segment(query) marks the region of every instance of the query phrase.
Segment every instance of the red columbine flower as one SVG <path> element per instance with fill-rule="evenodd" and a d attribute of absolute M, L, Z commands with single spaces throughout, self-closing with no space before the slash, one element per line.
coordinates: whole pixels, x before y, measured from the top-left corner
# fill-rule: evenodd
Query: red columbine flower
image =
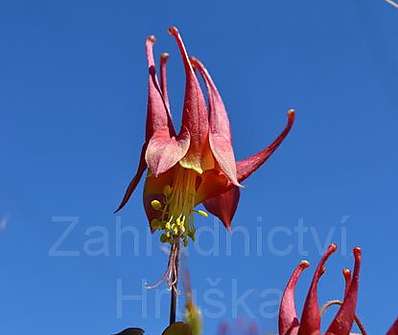
<path fill-rule="evenodd" d="M 146 136 L 136 174 L 128 186 L 123 199 L 117 211 L 124 206 L 135 189 L 144 172 L 148 168 L 144 191 L 144 206 L 152 231 L 159 229 L 164 231 L 160 239 L 165 242 L 172 242 L 181 237 L 186 244 L 188 237 L 194 238 L 193 212 L 208 216 L 204 211 L 196 211 L 194 207 L 202 202 L 207 210 L 220 218 L 225 227 L 229 228 L 239 200 L 239 184 L 261 166 L 277 148 L 288 134 L 294 122 L 294 112 L 289 110 L 287 126 L 270 146 L 244 160 L 236 162 L 232 146 L 229 120 L 221 97 L 212 79 L 203 64 L 198 60 L 189 56 L 177 28 L 171 27 L 168 32 L 175 38 L 183 60 L 186 76 L 185 96 L 182 117 L 182 126 L 178 135 L 175 130 L 172 123 L 166 83 L 166 70 L 167 54 L 162 54 L 160 61 L 160 82 L 157 78 L 153 54 L 154 36 L 149 36 L 146 41 L 146 50 L 149 72 Z M 208 107 L 194 70 L 199 72 L 207 86 Z"/>
<path fill-rule="evenodd" d="M 317 290 L 319 280 L 325 271 L 325 264 L 330 255 L 336 251 L 336 245 L 331 244 L 321 259 L 317 267 L 306 299 L 304 305 L 302 315 L 300 320 L 298 319 L 295 304 L 294 294 L 296 285 L 303 270 L 309 266 L 308 261 L 302 261 L 296 268 L 292 274 L 283 294 L 279 314 L 279 335 L 321 335 L 321 317 L 327 308 L 334 304 L 340 305 L 338 312 L 324 335 L 349 335 L 354 321 L 358 324 L 362 334 L 366 335 L 364 328 L 355 313 L 358 293 L 361 256 L 361 252 L 360 248 L 353 248 L 355 263 L 352 277 L 350 270 L 344 268 L 343 273 L 346 284 L 343 301 L 333 300 L 328 302 L 321 310 L 318 303 Z"/>

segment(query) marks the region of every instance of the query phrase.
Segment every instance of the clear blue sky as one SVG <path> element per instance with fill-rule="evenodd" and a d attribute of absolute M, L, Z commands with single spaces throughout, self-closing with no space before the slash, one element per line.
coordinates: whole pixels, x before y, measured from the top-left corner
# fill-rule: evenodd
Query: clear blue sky
<path fill-rule="evenodd" d="M 118 238 L 116 216 L 112 214 L 136 166 L 143 137 L 146 105 L 146 65 L 143 42 L 149 33 L 157 36 L 156 52 L 170 51 L 169 80 L 174 118 L 179 121 L 184 85 L 183 69 L 175 43 L 167 33 L 168 25 L 178 25 L 191 53 L 205 62 L 224 98 L 232 124 L 236 154 L 240 159 L 269 143 L 284 126 L 287 109 L 293 107 L 297 109 L 297 121 L 291 134 L 265 166 L 246 182 L 234 224 L 241 231 L 232 236 L 232 257 L 228 251 L 227 232 L 220 228 L 218 255 L 204 256 L 214 244 L 212 233 L 204 232 L 196 248 L 191 247 L 188 259 L 199 303 L 205 310 L 205 334 L 215 334 L 219 321 L 233 321 L 235 314 L 249 323 L 253 317 L 263 331 L 276 331 L 275 300 L 295 265 L 304 257 L 315 265 L 325 244 L 331 239 L 343 247 L 330 261 L 320 286 L 320 300 L 340 298 L 343 289 L 341 268 L 352 265 L 351 247 L 360 245 L 364 251 L 358 312 L 370 334 L 382 334 L 398 314 L 397 263 L 398 210 L 396 202 L 398 161 L 397 148 L 398 10 L 382 0 L 352 1 L 202 1 L 189 4 L 185 1 L 20 1 L 1 2 L 0 9 L 0 136 L 2 162 L 0 178 L 0 334 L 108 334 L 128 326 L 142 326 L 150 334 L 159 334 L 168 319 L 167 298 L 163 297 L 159 308 L 155 300 L 164 289 L 146 291 L 146 316 L 138 302 L 124 301 L 118 316 L 117 287 L 121 285 L 122 295 L 140 295 L 142 278 L 155 281 L 165 268 L 167 258 L 159 249 L 158 235 L 145 241 L 148 229 L 141 203 L 142 184 L 119 218 L 122 229 L 137 229 Z M 314 266 L 304 274 L 296 293 L 300 307 L 310 281 Z M 55 245 L 69 225 L 60 221 L 78 219 L 63 241 Z M 213 227 L 213 219 L 198 219 L 198 227 Z M 131 245 L 132 235 L 140 237 L 135 252 Z M 234 301 L 246 293 L 246 307 Z M 244 234 L 248 234 L 250 243 L 245 257 Z M 61 251 L 65 256 L 53 256 Z"/>

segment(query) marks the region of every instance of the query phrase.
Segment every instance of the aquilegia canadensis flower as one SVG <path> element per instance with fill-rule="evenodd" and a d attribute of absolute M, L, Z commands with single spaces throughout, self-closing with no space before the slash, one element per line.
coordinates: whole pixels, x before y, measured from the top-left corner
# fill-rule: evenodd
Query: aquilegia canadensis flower
<path fill-rule="evenodd" d="M 294 111 L 289 110 L 287 126 L 271 145 L 242 161 L 236 161 L 232 147 L 229 120 L 221 97 L 212 79 L 203 64 L 198 60 L 189 56 L 177 28 L 171 27 L 168 32 L 175 38 L 182 57 L 186 75 L 185 96 L 182 117 L 182 126 L 178 135 L 175 130 L 172 122 L 166 82 L 166 64 L 169 54 L 162 54 L 160 60 L 160 82 L 157 78 L 153 53 L 154 35 L 146 39 L 146 53 L 149 72 L 146 134 L 137 171 L 128 187 L 117 211 L 126 204 L 146 169 L 148 169 L 144 190 L 144 205 L 151 230 L 162 230 L 161 241 L 173 243 L 181 238 L 186 245 L 189 237 L 194 238 L 193 213 L 207 216 L 207 212 L 195 210 L 195 206 L 202 203 L 208 211 L 215 215 L 222 221 L 226 228 L 230 228 L 232 219 L 237 207 L 240 191 L 240 183 L 261 166 L 277 148 L 288 134 L 294 122 Z M 194 71 L 199 71 L 207 87 L 208 95 L 208 107 Z"/>
<path fill-rule="evenodd" d="M 366 334 L 363 326 L 355 314 L 358 294 L 360 268 L 361 260 L 361 252 L 360 248 L 354 248 L 353 252 L 355 260 L 354 270 L 352 276 L 350 270 L 344 268 L 343 273 L 346 282 L 343 301 L 333 300 L 327 303 L 321 310 L 318 303 L 317 289 L 320 278 L 325 271 L 325 264 L 330 255 L 335 252 L 337 248 L 335 244 L 331 244 L 321 259 L 315 271 L 303 308 L 301 319 L 298 319 L 295 304 L 294 294 L 296 285 L 303 270 L 309 266 L 308 261 L 302 261 L 296 268 L 292 274 L 283 294 L 279 314 L 279 335 L 321 335 L 321 317 L 327 308 L 334 304 L 340 305 L 339 310 L 324 335 L 349 335 L 354 321 L 358 324 L 362 334 Z"/>

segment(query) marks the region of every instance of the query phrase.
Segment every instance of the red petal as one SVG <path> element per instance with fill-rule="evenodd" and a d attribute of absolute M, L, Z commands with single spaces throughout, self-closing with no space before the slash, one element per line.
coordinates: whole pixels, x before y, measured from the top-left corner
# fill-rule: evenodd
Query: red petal
<path fill-rule="evenodd" d="M 166 108 L 171 121 L 171 117 L 170 110 L 171 112 L 170 106 L 167 87 L 167 72 L 166 67 L 169 56 L 169 54 L 167 53 L 162 53 L 160 59 L 160 84 L 161 90 Z M 174 127 L 172 123 L 170 121 L 169 127 L 171 136 L 175 136 L 176 135 Z"/>
<path fill-rule="evenodd" d="M 397 318 L 393 325 L 391 327 L 388 331 L 386 335 L 398 335 L 398 318 Z"/>
<path fill-rule="evenodd" d="M 182 163 L 184 166 L 195 169 L 197 172 L 201 173 L 206 169 L 204 165 L 205 146 L 208 145 L 208 114 L 205 100 L 198 81 L 196 77 L 185 47 L 181 37 L 176 27 L 169 28 L 170 34 L 176 39 L 184 64 L 186 76 L 186 85 L 183 112 L 182 123 L 188 130 L 191 136 L 191 140 L 190 149 Z"/>
<path fill-rule="evenodd" d="M 209 141 L 212 152 L 221 169 L 228 177 L 233 184 L 240 187 L 237 177 L 235 157 L 233 152 L 230 125 L 225 107 L 221 97 L 212 79 L 204 65 L 197 59 L 192 57 L 191 60 L 193 66 L 199 70 L 206 84 L 209 98 Z"/>
<path fill-rule="evenodd" d="M 146 41 L 146 53 L 148 65 L 149 74 L 148 87 L 148 104 L 147 111 L 146 134 L 146 141 L 148 141 L 154 133 L 156 131 L 160 129 L 171 129 L 173 130 L 172 121 L 161 92 L 156 74 L 156 72 L 153 54 L 153 46 L 155 42 L 155 36 L 149 36 Z"/>
<path fill-rule="evenodd" d="M 145 161 L 145 157 L 146 145 L 144 144 L 141 151 L 140 159 L 135 176 L 134 177 L 129 184 L 126 190 L 123 198 L 120 204 L 114 213 L 115 213 L 122 209 L 128 201 L 130 197 L 134 191 L 140 180 L 147 166 Z"/>
<path fill-rule="evenodd" d="M 173 168 L 167 172 L 163 174 L 156 178 L 153 176 L 148 176 L 145 181 L 143 196 L 144 207 L 152 233 L 155 229 L 152 228 L 151 223 L 153 219 L 161 219 L 162 212 L 153 208 L 151 204 L 151 200 L 157 200 L 164 204 L 164 197 L 163 193 L 166 185 L 171 185 L 172 183 L 175 170 Z"/>
<path fill-rule="evenodd" d="M 208 211 L 219 218 L 223 223 L 225 227 L 229 230 L 231 229 L 231 223 L 239 202 L 240 194 L 240 189 L 234 185 L 230 190 L 219 195 L 211 198 L 204 201 L 203 204 Z"/>
<path fill-rule="evenodd" d="M 344 270 L 343 268 L 343 274 L 345 281 L 345 287 L 344 298 L 345 298 L 348 292 L 351 282 L 351 271 L 349 269 L 345 268 Z"/>
<path fill-rule="evenodd" d="M 173 135 L 175 134 L 168 108 L 161 91 L 156 77 L 153 53 L 153 45 L 155 40 L 153 36 L 147 39 L 146 48 L 150 75 L 149 86 L 147 129 L 147 149 L 145 157 L 148 167 L 152 173 L 156 176 L 166 171 L 176 164 L 180 160 L 185 156 L 189 148 L 190 140 L 189 134 L 184 127 L 177 140 Z M 166 61 L 164 57 L 161 65 L 162 71 L 162 83 L 163 91 L 166 92 L 166 74 L 165 69 Z"/>
<path fill-rule="evenodd" d="M 168 132 L 166 129 L 156 131 L 151 138 L 148 144 L 145 157 L 148 166 L 150 170 L 156 177 L 160 174 L 166 172 L 185 156 L 189 148 L 190 142 L 190 135 L 187 130 L 182 132 L 177 139 L 173 137 L 171 139 Z"/>
<path fill-rule="evenodd" d="M 207 171 L 201 175 L 200 182 L 197 188 L 196 195 L 196 199 L 195 203 L 198 204 L 203 202 L 208 199 L 215 197 L 221 194 L 226 192 L 231 189 L 232 185 L 224 174 L 219 171 L 215 169 Z"/>
<path fill-rule="evenodd" d="M 288 134 L 292 127 L 295 119 L 295 114 L 293 110 L 289 110 L 288 115 L 288 121 L 286 127 L 270 146 L 255 154 L 249 157 L 244 160 L 237 162 L 237 174 L 239 182 L 243 181 L 259 168 L 271 155 L 279 146 L 283 141 Z"/>
<path fill-rule="evenodd" d="M 355 316 L 355 312 L 356 308 L 359 284 L 359 279 L 361 260 L 361 252 L 360 248 L 354 248 L 353 252 L 355 259 L 355 263 L 353 275 L 351 282 L 343 303 L 339 309 L 334 319 L 328 329 L 325 335 L 345 334 L 349 334 L 353 324 Z"/>
<path fill-rule="evenodd" d="M 306 261 L 301 261 L 299 265 L 295 269 L 292 274 L 288 282 L 283 294 L 280 306 L 279 315 L 279 335 L 283 335 L 294 334 L 292 332 L 294 328 L 298 327 L 299 323 L 297 316 L 296 308 L 295 303 L 295 288 L 297 284 L 299 278 L 301 274 L 305 269 L 309 267 L 309 263 Z M 298 328 L 293 332 L 297 333 Z"/>
<path fill-rule="evenodd" d="M 146 133 L 146 141 L 142 149 L 138 168 L 134 177 L 131 181 L 125 192 L 125 194 L 120 204 L 115 213 L 124 207 L 138 184 L 147 166 L 145 159 L 145 153 L 148 142 L 155 131 L 160 129 L 169 133 L 170 131 L 175 133 L 172 123 L 170 115 L 165 105 L 162 94 L 159 88 L 158 79 L 157 81 L 153 52 L 153 46 L 155 42 L 155 36 L 149 36 L 146 41 L 145 46 L 149 72 L 148 85 L 148 103 L 147 110 Z M 165 80 L 162 79 L 164 87 L 166 85 Z"/>
<path fill-rule="evenodd" d="M 331 254 L 335 252 L 337 248 L 335 244 L 331 244 L 321 259 L 314 274 L 310 288 L 305 301 L 301 318 L 301 323 L 298 334 L 301 335 L 320 335 L 320 311 L 318 303 L 317 289 L 319 280 L 325 270 L 324 265 Z"/>

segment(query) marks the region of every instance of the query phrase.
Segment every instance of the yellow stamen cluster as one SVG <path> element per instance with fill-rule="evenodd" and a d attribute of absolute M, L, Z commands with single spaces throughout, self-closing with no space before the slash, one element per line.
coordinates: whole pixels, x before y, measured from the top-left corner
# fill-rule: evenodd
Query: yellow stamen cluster
<path fill-rule="evenodd" d="M 156 199 L 151 201 L 152 208 L 161 213 L 160 218 L 152 220 L 151 225 L 153 229 L 158 229 L 163 230 L 160 240 L 166 243 L 171 243 L 180 237 L 186 246 L 188 242 L 188 238 L 195 239 L 195 228 L 193 224 L 193 213 L 196 213 L 207 218 L 208 214 L 202 210 L 195 210 L 196 184 L 197 172 L 179 167 L 175 174 L 172 186 L 168 185 L 164 186 L 162 201 Z"/>

